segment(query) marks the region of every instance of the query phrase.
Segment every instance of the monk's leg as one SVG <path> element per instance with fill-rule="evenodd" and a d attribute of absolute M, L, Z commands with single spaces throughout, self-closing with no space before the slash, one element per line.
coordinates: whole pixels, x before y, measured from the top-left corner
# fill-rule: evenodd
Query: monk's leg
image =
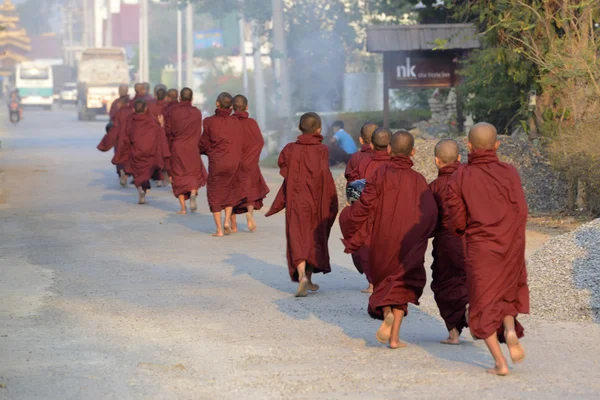
<path fill-rule="evenodd" d="M 393 318 L 394 316 L 391 332 L 389 343 L 389 347 L 392 349 L 396 349 L 406 347 L 406 343 L 400 341 L 399 337 L 400 333 L 401 324 L 404 317 L 404 311 L 402 308 L 392 307 Z"/>
<path fill-rule="evenodd" d="M 237 219 L 236 215 L 234 213 L 231 217 L 231 228 L 232 232 L 238 232 Z"/>
<path fill-rule="evenodd" d="M 218 212 L 214 212 L 213 215 L 216 226 L 216 233 L 211 236 L 218 237 L 223 237 L 224 235 L 223 227 L 221 219 L 221 213 L 220 211 Z"/>
<path fill-rule="evenodd" d="M 491 336 L 484 340 L 490 352 L 494 359 L 495 363 L 495 367 L 487 370 L 488 373 L 501 376 L 505 376 L 509 374 L 509 370 L 507 362 L 501 350 L 496 331 Z"/>
<path fill-rule="evenodd" d="M 171 183 L 170 182 L 171 177 L 169 175 L 167 170 L 163 170 L 163 186 L 167 186 Z"/>
<path fill-rule="evenodd" d="M 455 328 L 452 328 L 449 332 L 449 337 L 445 340 L 443 340 L 439 343 L 450 345 L 459 345 L 460 343 L 460 335 L 459 331 Z"/>
<path fill-rule="evenodd" d="M 227 235 L 231 233 L 231 219 L 233 212 L 233 207 L 225 207 L 225 216 L 224 229 L 224 233 Z"/>
<path fill-rule="evenodd" d="M 307 289 L 314 292 L 318 291 L 320 288 L 320 286 L 312 282 L 312 278 L 314 270 L 312 266 L 308 266 L 307 268 L 306 266 L 306 275 L 309 283 L 308 284 Z"/>
<path fill-rule="evenodd" d="M 253 214 L 254 210 L 254 206 L 248 206 L 246 216 L 248 228 L 250 232 L 254 232 L 256 229 L 256 222 L 255 222 Z"/>
<path fill-rule="evenodd" d="M 294 297 L 307 297 L 307 289 L 309 282 L 308 278 L 306 274 L 306 261 L 304 260 L 298 264 L 297 268 L 298 278 L 299 283 L 297 291 Z"/>
<path fill-rule="evenodd" d="M 392 332 L 392 328 L 394 321 L 394 314 L 390 306 L 384 306 L 383 311 L 384 319 L 381 325 L 376 334 L 376 337 L 379 342 L 384 343 L 389 342 Z"/>
<path fill-rule="evenodd" d="M 363 293 L 372 294 L 374 289 L 374 285 L 371 283 L 370 282 L 368 288 L 361 291 Z"/>
<path fill-rule="evenodd" d="M 120 184 L 122 187 L 126 187 L 127 185 L 127 176 L 124 170 L 122 169 L 119 170 L 120 180 Z"/>
<path fill-rule="evenodd" d="M 139 196 L 138 203 L 139 204 L 145 204 L 146 202 L 145 198 L 146 192 L 142 185 L 137 187 Z"/>
<path fill-rule="evenodd" d="M 192 190 L 190 194 L 190 209 L 193 213 L 194 212 L 197 210 L 197 190 Z"/>
<path fill-rule="evenodd" d="M 179 194 L 178 199 L 180 203 L 180 211 L 177 212 L 177 214 L 187 214 L 187 211 L 185 201 L 185 195 L 180 195 Z"/>
<path fill-rule="evenodd" d="M 515 318 L 512 316 L 505 316 L 503 322 L 504 327 L 505 331 L 505 340 L 508 347 L 510 353 L 511 359 L 514 363 L 518 363 L 522 362 L 525 358 L 525 352 L 519 341 L 515 328 Z"/>

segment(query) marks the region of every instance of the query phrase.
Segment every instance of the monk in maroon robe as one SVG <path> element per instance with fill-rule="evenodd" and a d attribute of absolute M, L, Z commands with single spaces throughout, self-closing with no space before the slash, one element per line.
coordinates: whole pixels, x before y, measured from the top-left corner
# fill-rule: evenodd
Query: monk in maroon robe
<path fill-rule="evenodd" d="M 207 196 L 210 209 L 213 214 L 216 226 L 216 233 L 212 236 L 221 237 L 231 233 L 233 206 L 240 203 L 243 197 L 238 182 L 238 175 L 241 163 L 243 142 L 240 137 L 242 130 L 241 122 L 231 115 L 233 97 L 228 93 L 221 93 L 216 102 L 217 108 L 214 116 L 209 117 L 204 120 L 204 131 L 200 143 L 200 153 L 208 155 L 209 163 L 207 187 Z M 222 223 L 221 216 L 223 209 L 225 213 L 225 219 Z"/>
<path fill-rule="evenodd" d="M 314 291 L 318 290 L 319 286 L 312 283 L 312 273 L 327 273 L 331 272 L 328 244 L 331 229 L 338 211 L 338 204 L 336 188 L 329 166 L 328 146 L 322 144 L 321 127 L 321 118 L 313 112 L 302 115 L 298 129 L 302 132 L 295 143 L 287 144 L 280 154 L 278 162 L 284 181 L 268 213 L 267 217 L 286 209 L 286 230 L 288 271 L 293 282 L 300 282 L 295 297 L 306 297 L 307 290 Z"/>
<path fill-rule="evenodd" d="M 172 88 L 167 91 L 167 95 L 165 98 L 165 103 L 161 112 L 163 116 L 165 123 L 165 132 L 170 149 L 172 144 L 172 139 L 170 131 L 168 129 L 168 121 L 170 117 L 170 112 L 172 108 L 176 106 L 179 102 L 178 103 L 179 92 L 175 89 Z M 163 183 L 166 187 L 169 183 L 170 179 L 168 175 L 168 171 L 170 171 L 170 162 L 171 158 L 165 160 L 165 171 L 163 171 L 163 176 L 165 177 L 165 181 Z"/>
<path fill-rule="evenodd" d="M 129 88 L 127 84 L 121 84 L 118 89 L 119 98 L 114 101 L 113 102 L 110 107 L 109 112 L 109 117 L 110 121 L 113 121 L 119 108 L 118 103 L 120 98 L 121 99 L 127 99 L 128 102 L 129 100 Z"/>
<path fill-rule="evenodd" d="M 128 117 L 133 113 L 133 109 L 129 105 L 129 99 L 125 96 L 117 100 L 118 109 L 113 120 L 109 123 L 107 132 L 97 147 L 97 149 L 103 152 L 109 151 L 110 149 L 114 148 L 114 155 L 111 161 L 116 168 L 116 171 L 120 178 L 120 183 L 122 187 L 126 187 L 127 181 L 127 174 L 125 171 L 125 164 L 117 162 L 119 151 L 118 151 L 122 133 L 125 127 Z"/>
<path fill-rule="evenodd" d="M 361 179 L 365 177 L 359 177 L 357 170 L 359 164 L 362 159 L 367 159 L 371 158 L 373 150 L 371 145 L 373 133 L 379 128 L 375 123 L 367 122 L 362 127 L 360 131 L 361 135 L 359 139 L 361 146 L 360 150 L 352 155 L 348 161 L 345 171 L 345 177 L 348 183 Z"/>
<path fill-rule="evenodd" d="M 178 214 L 187 214 L 186 199 L 190 199 L 190 209 L 193 213 L 197 208 L 197 201 L 198 189 L 206 184 L 208 175 L 199 153 L 198 148 L 202 135 L 202 116 L 201 111 L 192 105 L 193 93 L 191 89 L 185 87 L 181 92 L 181 102 L 177 103 L 170 111 L 170 115 L 165 121 L 166 130 L 170 132 L 171 144 L 170 174 L 172 181 L 173 193 L 180 203 L 180 210 Z"/>
<path fill-rule="evenodd" d="M 170 157 L 170 154 L 163 129 L 160 125 L 147 111 L 146 103 L 142 100 L 137 100 L 135 104 L 135 113 L 128 122 L 126 130 L 126 137 L 129 142 L 130 154 L 130 166 L 134 179 L 134 184 L 138 190 L 139 196 L 139 204 L 147 203 L 145 197 L 147 190 L 151 189 L 150 180 L 156 170 L 161 170 L 164 166 L 164 159 Z"/>
<path fill-rule="evenodd" d="M 132 174 L 129 163 L 130 147 L 127 131 L 127 127 L 134 113 L 134 109 L 128 104 L 127 106 L 123 106 L 117 113 L 115 117 L 116 140 L 115 149 L 115 153 L 112 162 L 116 166 L 119 171 L 120 179 L 120 183 L 123 188 L 127 186 L 127 177 Z"/>
<path fill-rule="evenodd" d="M 353 170 L 347 175 L 355 181 L 361 179 L 365 179 L 368 181 L 373 172 L 382 166 L 388 164 L 390 160 L 389 149 L 388 149 L 392 135 L 391 131 L 386 128 L 378 128 L 372 133 L 372 137 L 369 141 L 372 151 L 359 159 Z M 370 238 L 367 238 L 364 245 L 357 251 L 352 254 L 353 262 L 358 271 L 362 274 L 364 273 L 369 283 L 368 289 L 362 290 L 363 293 L 372 293 L 374 288 L 370 274 L 369 259 L 369 248 Z M 347 208 L 342 211 L 339 218 L 340 226 L 345 238 L 347 235 L 347 224 L 350 210 Z M 361 135 L 361 141 L 366 141 Z"/>
<path fill-rule="evenodd" d="M 499 146 L 496 130 L 491 124 L 478 123 L 469 132 L 469 164 L 459 167 L 450 180 L 446 201 L 452 231 L 466 237 L 466 267 L 469 299 L 468 322 L 472 335 L 476 338 L 483 339 L 495 360 L 495 367 L 487 371 L 499 375 L 509 375 L 509 369 L 499 344 L 506 341 L 513 363 L 521 362 L 525 357 L 525 353 L 519 341 L 525 331 L 516 318 L 518 313 L 529 313 L 529 294 L 525 261 L 525 241 L 528 210 L 519 174 L 513 166 L 499 161 L 496 151 Z"/>
<path fill-rule="evenodd" d="M 435 162 L 439 171 L 438 178 L 429 184 L 432 191 L 438 207 L 438 222 L 433 242 L 432 282 L 431 286 L 437 306 L 450 334 L 446 340 L 441 341 L 442 344 L 459 345 L 459 338 L 463 328 L 468 326 L 466 319 L 466 309 L 468 302 L 468 291 L 465 267 L 464 246 L 464 239 L 453 235 L 448 228 L 448 222 L 450 218 L 444 208 L 448 183 L 453 173 L 461 166 L 458 142 L 451 139 L 446 139 L 439 142 L 435 148 Z"/>
<path fill-rule="evenodd" d="M 167 94 L 167 90 L 163 87 L 158 87 L 155 92 L 155 99 L 147 103 L 148 111 L 153 118 L 158 122 L 158 116 L 163 114 L 163 109 L 167 102 L 166 98 Z M 159 86 L 161 85 L 156 85 Z"/>
<path fill-rule="evenodd" d="M 436 203 L 424 177 L 412 169 L 413 163 L 410 157 L 415 154 L 413 137 L 409 132 L 399 131 L 394 134 L 391 141 L 391 159 L 389 163 L 378 169 L 371 175 L 361 196 L 350 208 L 348 219 L 350 238 L 344 240 L 346 252 L 352 253 L 358 250 L 370 235 L 370 250 L 369 259 L 374 291 L 370 297 L 368 311 L 371 317 L 384 320 L 375 337 L 382 343 L 389 342 L 389 346 L 394 349 L 407 346 L 399 338 L 401 324 L 408 311 L 408 303 L 418 304 L 426 282 L 426 275 L 424 261 L 428 240 L 435 228 L 438 214 Z"/>
<path fill-rule="evenodd" d="M 257 122 L 253 119 L 249 118 L 248 107 L 248 101 L 246 97 L 242 95 L 236 95 L 233 100 L 234 117 L 238 119 L 242 125 L 241 140 L 243 140 L 242 157 L 240 171 L 238 178 L 238 185 L 240 185 L 243 197 L 242 201 L 234 207 L 234 214 L 232 217 L 232 230 L 237 231 L 235 219 L 235 214 L 246 214 L 248 229 L 252 232 L 256 231 L 256 223 L 253 214 L 254 210 L 260 210 L 263 205 L 263 200 L 270 191 L 262 175 L 259 165 L 260 155 L 264 145 L 264 140 Z"/>

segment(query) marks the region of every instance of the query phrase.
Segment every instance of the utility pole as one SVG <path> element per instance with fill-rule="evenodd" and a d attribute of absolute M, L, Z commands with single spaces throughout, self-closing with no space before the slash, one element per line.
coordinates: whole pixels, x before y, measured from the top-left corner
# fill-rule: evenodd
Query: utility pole
<path fill-rule="evenodd" d="M 182 13 L 181 9 L 177 8 L 177 87 L 179 90 L 182 89 Z"/>
<path fill-rule="evenodd" d="M 140 0 L 140 33 L 139 56 L 139 78 L 140 82 L 147 82 L 149 79 L 149 57 L 148 50 L 149 52 L 148 39 L 148 0 Z"/>
<path fill-rule="evenodd" d="M 105 47 L 112 47 L 112 19 L 111 0 L 106 0 L 107 18 L 106 24 L 105 41 Z"/>
<path fill-rule="evenodd" d="M 194 48 L 193 20 L 193 7 L 191 3 L 188 3 L 187 7 L 186 18 L 186 86 L 193 89 L 193 70 Z"/>
<path fill-rule="evenodd" d="M 91 19 L 89 16 L 90 11 L 90 7 L 89 0 L 82 0 L 82 19 L 83 23 L 82 42 L 83 47 L 91 47 L 90 34 L 90 29 L 92 28 Z"/>
<path fill-rule="evenodd" d="M 287 54 L 283 12 L 282 0 L 272 0 L 273 28 L 273 50 L 276 54 L 275 63 L 275 76 L 277 85 L 278 85 L 281 98 L 278 102 L 280 104 L 279 113 L 281 117 L 291 117 L 291 94 L 287 58 Z"/>
<path fill-rule="evenodd" d="M 259 125 L 264 129 L 266 128 L 265 94 L 263 71 L 261 48 L 260 38 L 258 32 L 258 25 L 254 20 L 252 32 L 253 46 L 254 67 L 255 87 L 255 95 L 256 119 Z"/>
<path fill-rule="evenodd" d="M 241 0 L 240 3 L 239 29 L 240 31 L 240 43 L 239 45 L 242 64 L 243 80 L 243 91 L 244 95 L 247 95 L 249 86 L 248 82 L 247 61 L 246 57 L 245 34 L 245 20 L 243 8 L 244 2 L 245 1 Z"/>

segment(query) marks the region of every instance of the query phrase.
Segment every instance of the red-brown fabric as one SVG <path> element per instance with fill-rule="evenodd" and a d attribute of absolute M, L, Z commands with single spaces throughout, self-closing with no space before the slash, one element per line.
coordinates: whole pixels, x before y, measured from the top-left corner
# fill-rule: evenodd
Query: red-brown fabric
<path fill-rule="evenodd" d="M 109 111 L 109 115 L 110 121 L 114 121 L 115 116 L 119 109 L 118 104 L 120 98 L 112 102 Z M 125 96 L 127 102 L 131 101 L 130 100 L 128 95 Z"/>
<path fill-rule="evenodd" d="M 485 339 L 497 332 L 500 340 L 504 340 L 503 318 L 529 312 L 529 293 L 525 260 L 525 235 L 528 210 L 519 175 L 514 167 L 499 160 L 494 150 L 478 150 L 470 153 L 468 165 L 460 166 L 450 180 L 446 200 L 447 213 L 450 217 L 449 226 L 453 233 L 466 236 L 466 268 L 469 297 L 469 326 L 472 334 L 477 338 Z M 517 320 L 516 325 L 518 337 L 523 336 L 524 330 Z"/>
<path fill-rule="evenodd" d="M 135 104 L 136 101 L 141 99 L 145 101 L 146 103 L 147 104 L 153 100 L 153 96 L 149 94 L 145 94 L 147 95 L 141 96 L 135 95 L 130 101 L 129 106 L 133 108 Z"/>
<path fill-rule="evenodd" d="M 350 158 L 347 163 L 345 171 L 345 177 L 348 183 L 364 178 L 357 177 L 359 176 L 357 169 L 359 164 L 361 160 L 367 158 L 371 158 L 373 150 L 370 145 L 363 144 L 358 152 L 354 153 Z"/>
<path fill-rule="evenodd" d="M 158 100 L 154 99 L 156 100 L 149 101 L 147 105 L 148 112 L 149 112 L 156 121 L 158 121 L 158 117 L 159 115 L 163 115 L 163 110 L 164 106 L 168 103 L 164 100 Z"/>
<path fill-rule="evenodd" d="M 361 159 L 357 167 L 358 179 L 364 179 L 368 180 L 371 175 L 378 169 L 382 166 L 388 164 L 391 159 L 390 155 L 387 150 L 375 150 L 371 153 L 371 157 L 365 157 Z"/>
<path fill-rule="evenodd" d="M 298 282 L 297 266 L 303 261 L 314 268 L 315 273 L 327 273 L 331 272 L 328 244 L 330 233 L 338 211 L 338 204 L 336 188 L 329 166 L 329 156 L 327 146 L 322 144 L 323 136 L 314 134 L 303 134 L 298 137 L 296 142 L 286 145 L 280 154 L 278 162 L 284 181 L 268 213 L 267 217 L 286 209 L 286 230 L 288 270 L 292 281 Z"/>
<path fill-rule="evenodd" d="M 172 108 L 178 105 L 180 103 L 177 101 L 167 101 L 164 105 L 162 110 L 162 114 L 164 118 L 165 126 L 165 132 L 170 149 L 172 145 L 172 138 L 170 130 L 168 128 L 169 123 L 168 122 Z M 168 172 L 171 169 L 170 164 L 171 158 L 165 160 L 165 168 Z"/>
<path fill-rule="evenodd" d="M 242 202 L 234 207 L 234 213 L 239 214 L 246 213 L 249 206 L 253 206 L 255 210 L 260 210 L 263 205 L 263 200 L 270 191 L 262 175 L 259 165 L 260 155 L 264 145 L 264 140 L 258 124 L 254 119 L 250 118 L 248 112 L 237 112 L 232 115 L 239 120 L 242 127 L 242 134 L 240 138 L 243 142 L 242 154 L 240 171 L 238 175 L 238 182 L 243 198 Z"/>
<path fill-rule="evenodd" d="M 133 108 L 126 106 L 128 107 L 122 107 L 118 112 L 115 118 L 115 123 L 117 126 L 116 135 L 115 154 L 111 162 L 119 169 L 123 169 L 127 174 L 131 174 L 130 163 L 131 146 L 129 136 L 130 129 L 128 126 L 134 113 Z"/>
<path fill-rule="evenodd" d="M 370 230 L 366 233 L 366 238 L 364 238 L 364 244 L 356 251 L 351 254 L 354 265 L 358 272 L 365 275 L 369 283 L 373 283 L 370 272 L 369 258 Z M 339 223 L 344 239 L 350 239 L 355 232 L 350 231 L 352 224 L 350 220 L 350 207 L 345 207 L 341 212 L 339 218 Z"/>
<path fill-rule="evenodd" d="M 197 190 L 205 185 L 207 180 L 208 175 L 198 150 L 200 141 L 202 136 L 202 115 L 200 111 L 189 102 L 181 102 L 172 107 L 169 112 L 170 117 L 165 120 L 165 129 L 170 132 L 171 144 L 171 156 L 169 164 L 169 172 L 172 178 L 172 186 L 175 197 L 183 195 L 188 199 L 192 190 Z"/>
<path fill-rule="evenodd" d="M 136 187 L 142 186 L 142 184 L 150 180 L 156 170 L 162 170 L 164 166 L 164 159 L 170 157 L 170 154 L 163 129 L 148 112 L 139 114 L 134 114 L 129 121 L 126 134 L 129 140 L 131 149 L 130 156 L 130 165 L 134 178 L 134 183 Z"/>
<path fill-rule="evenodd" d="M 466 307 L 468 303 L 468 289 L 465 269 L 464 242 L 463 238 L 452 234 L 448 228 L 450 216 L 446 213 L 443 206 L 448 188 L 448 182 L 455 171 L 462 165 L 458 161 L 441 169 L 436 180 L 429 183 L 438 207 L 438 222 L 433 242 L 432 281 L 431 286 L 437 306 L 448 330 L 455 328 L 460 332 L 468 325 L 465 316 Z"/>
<path fill-rule="evenodd" d="M 200 152 L 207 155 L 209 159 L 207 190 L 208 201 L 211 212 L 217 212 L 240 203 L 243 197 L 238 182 L 238 175 L 241 163 L 243 141 L 241 137 L 242 127 L 240 121 L 231 115 L 231 109 L 217 109 L 214 116 L 209 117 L 204 120 L 204 131 L 200 143 Z"/>
<path fill-rule="evenodd" d="M 343 240 L 347 253 L 354 253 L 371 237 L 369 258 L 370 270 L 374 291 L 370 297 L 368 311 L 372 318 L 383 319 L 382 307 L 393 306 L 403 309 L 406 314 L 408 302 L 418 305 L 426 282 L 424 260 L 429 238 L 435 229 L 438 213 L 436 203 L 424 177 L 412 169 L 413 163 L 408 156 L 394 156 L 388 164 L 375 171 L 369 179 L 360 199 L 353 204 L 350 209 L 346 228 L 350 238 Z"/>

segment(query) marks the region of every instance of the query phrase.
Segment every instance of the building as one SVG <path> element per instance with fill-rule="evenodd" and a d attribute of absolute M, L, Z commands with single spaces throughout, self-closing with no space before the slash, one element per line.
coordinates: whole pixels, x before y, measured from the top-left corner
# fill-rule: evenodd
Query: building
<path fill-rule="evenodd" d="M 31 40 L 26 30 L 19 26 L 19 17 L 16 11 L 15 5 L 9 0 L 5 0 L 0 6 L 0 26 L 2 29 L 0 32 L 0 79 L 7 79 L 14 71 L 15 65 L 29 60 L 29 54 L 32 49 Z"/>

